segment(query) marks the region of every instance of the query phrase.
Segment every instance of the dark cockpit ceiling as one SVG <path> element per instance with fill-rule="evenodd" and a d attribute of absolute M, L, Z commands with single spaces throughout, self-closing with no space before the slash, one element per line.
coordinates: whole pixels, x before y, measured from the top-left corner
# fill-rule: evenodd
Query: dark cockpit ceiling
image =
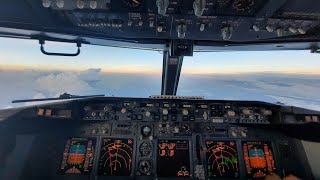
<path fill-rule="evenodd" d="M 171 42 L 177 43 L 190 51 L 239 50 L 257 50 L 310 49 L 314 52 L 318 50 L 320 17 L 320 2 L 316 0 L 303 1 L 299 0 L 181 0 L 87 0 L 2 0 L 0 8 L 0 34 L 4 36 L 35 39 L 40 40 L 52 40 L 88 44 L 107 45 L 112 46 L 162 50 Z"/>

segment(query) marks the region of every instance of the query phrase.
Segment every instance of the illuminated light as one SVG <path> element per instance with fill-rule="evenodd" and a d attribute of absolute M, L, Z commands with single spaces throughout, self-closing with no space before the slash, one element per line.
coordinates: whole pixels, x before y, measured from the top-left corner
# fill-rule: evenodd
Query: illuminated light
<path fill-rule="evenodd" d="M 51 109 L 47 109 L 45 115 L 46 116 L 51 116 L 52 112 L 52 110 Z"/>
<path fill-rule="evenodd" d="M 39 116 L 43 116 L 44 114 L 44 109 L 38 109 L 37 115 Z"/>
<path fill-rule="evenodd" d="M 49 0 L 42 0 L 42 4 L 45 8 L 49 8 L 51 5 L 51 1 Z"/>
<path fill-rule="evenodd" d="M 319 117 L 317 116 L 312 116 L 312 121 L 315 122 L 319 122 Z"/>
<path fill-rule="evenodd" d="M 311 122 L 311 116 L 305 116 L 305 122 Z"/>

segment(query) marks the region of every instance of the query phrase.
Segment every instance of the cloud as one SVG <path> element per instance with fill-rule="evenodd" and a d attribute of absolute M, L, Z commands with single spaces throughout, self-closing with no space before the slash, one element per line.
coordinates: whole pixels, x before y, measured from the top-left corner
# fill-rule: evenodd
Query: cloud
<path fill-rule="evenodd" d="M 101 73 L 101 69 L 99 68 L 93 68 L 89 69 L 85 71 L 81 71 L 79 75 L 79 78 L 82 80 L 86 82 L 91 86 L 95 86 L 96 84 L 97 83 L 103 78 Z"/>
<path fill-rule="evenodd" d="M 35 82 L 35 84 L 36 90 L 44 94 L 48 97 L 53 97 L 65 92 L 72 94 L 81 94 L 87 92 L 88 92 L 93 89 L 92 88 L 86 81 L 80 78 L 80 74 L 75 72 L 61 72 L 63 73 L 53 74 L 49 74 L 45 76 L 39 77 Z"/>
<path fill-rule="evenodd" d="M 318 93 L 320 90 L 320 76 L 299 75 L 264 73 L 249 73 L 251 74 L 225 75 L 182 75 L 178 90 L 178 94 L 185 95 L 203 95 L 208 99 L 246 100 L 254 100 L 270 102 L 272 103 L 281 102 L 288 105 L 303 107 L 316 110 L 320 110 L 320 94 Z"/>
<path fill-rule="evenodd" d="M 65 92 L 76 95 L 85 95 L 104 94 L 108 96 L 137 97 L 147 97 L 150 95 L 159 95 L 161 87 L 161 75 L 143 74 L 138 73 L 132 74 L 110 73 L 104 73 L 99 69 L 89 69 L 85 71 L 76 72 L 54 71 L 49 72 L 45 71 L 0 71 L 0 81 L 1 85 L 0 102 L 0 108 L 4 108 L 10 106 L 14 107 L 24 105 L 30 105 L 35 103 L 17 104 L 10 104 L 12 100 L 19 99 L 40 98 L 57 97 Z M 190 75 L 182 74 L 178 88 L 178 95 L 186 95 L 203 96 L 207 99 L 246 100 L 253 100 L 264 101 L 273 103 L 280 102 L 290 105 L 298 106 L 318 110 L 320 110 L 320 80 L 320 76 L 300 75 L 265 73 L 252 73 L 250 74 L 235 74 L 229 75 L 225 74 L 205 75 Z"/>

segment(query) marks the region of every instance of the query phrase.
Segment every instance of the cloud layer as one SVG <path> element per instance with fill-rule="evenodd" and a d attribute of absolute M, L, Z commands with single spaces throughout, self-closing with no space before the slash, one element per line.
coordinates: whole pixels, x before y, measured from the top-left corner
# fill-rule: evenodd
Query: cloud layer
<path fill-rule="evenodd" d="M 28 70 L 24 71 L 0 71 L 1 94 L 0 109 L 2 108 L 33 104 L 34 103 L 22 104 L 11 104 L 11 100 L 20 99 L 52 97 L 57 97 L 65 92 L 76 95 L 105 94 L 106 96 L 147 97 L 150 95 L 156 95 L 160 94 L 161 84 L 161 75 L 132 74 L 102 73 L 100 69 L 87 69 L 89 70 L 78 72 L 68 72 L 56 71 L 49 72 Z M 224 75 L 181 75 L 180 82 L 178 89 L 178 95 L 189 95 L 204 96 L 208 99 L 248 100 L 257 100 L 271 102 L 281 102 L 290 105 L 298 106 L 318 110 L 320 110 L 320 76 L 295 75 L 264 73 L 254 73 L 252 74 Z"/>

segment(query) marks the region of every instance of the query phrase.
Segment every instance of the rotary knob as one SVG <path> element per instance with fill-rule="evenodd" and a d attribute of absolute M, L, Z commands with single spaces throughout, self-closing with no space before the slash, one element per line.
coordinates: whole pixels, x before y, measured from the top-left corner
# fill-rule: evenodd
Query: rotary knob
<path fill-rule="evenodd" d="M 99 115 L 101 117 L 105 116 L 105 113 L 104 112 L 100 112 Z"/>
<path fill-rule="evenodd" d="M 84 110 L 87 111 L 91 110 L 91 107 L 90 106 L 86 106 L 85 105 Z"/>
<path fill-rule="evenodd" d="M 261 113 L 266 116 L 271 115 L 272 115 L 272 111 L 270 110 L 263 109 L 262 108 Z"/>
<path fill-rule="evenodd" d="M 256 119 L 256 116 L 254 115 L 249 115 L 249 119 L 254 120 Z"/>
<path fill-rule="evenodd" d="M 260 31 L 260 29 L 258 25 L 254 25 L 253 24 L 252 29 L 256 32 Z"/>
<path fill-rule="evenodd" d="M 233 137 L 237 137 L 238 136 L 236 132 L 233 130 L 231 130 L 231 134 Z"/>
<path fill-rule="evenodd" d="M 195 0 L 193 4 L 193 6 L 194 12 L 196 16 L 202 16 L 203 13 L 205 9 L 206 4 L 206 0 Z"/>
<path fill-rule="evenodd" d="M 151 134 L 151 127 L 149 126 L 143 126 L 141 130 L 141 133 L 143 137 L 149 137 Z"/>
<path fill-rule="evenodd" d="M 56 6 L 60 8 L 63 8 L 64 6 L 64 0 L 56 0 Z"/>
<path fill-rule="evenodd" d="M 233 27 L 229 26 L 225 27 L 221 30 L 221 33 L 223 40 L 230 40 L 231 36 L 232 38 L 233 31 Z"/>
<path fill-rule="evenodd" d="M 85 0 L 78 0 L 77 2 L 77 6 L 79 9 L 83 9 L 85 4 L 84 1 Z"/>
<path fill-rule="evenodd" d="M 201 32 L 205 30 L 205 25 L 206 24 L 202 23 L 200 25 L 200 30 Z"/>
<path fill-rule="evenodd" d="M 301 27 L 296 30 L 301 34 L 306 34 L 307 33 L 305 29 Z"/>
<path fill-rule="evenodd" d="M 93 129 L 92 132 L 92 134 L 96 134 L 100 131 L 97 129 Z"/>
<path fill-rule="evenodd" d="M 162 25 L 158 25 L 157 27 L 157 31 L 160 32 L 164 31 L 163 30 L 163 26 Z"/>
<path fill-rule="evenodd" d="M 91 0 L 90 2 L 90 6 L 92 9 L 96 9 L 97 7 L 97 1 L 95 0 Z"/>
<path fill-rule="evenodd" d="M 208 120 L 208 113 L 207 112 L 203 112 L 203 118 L 204 120 Z"/>
<path fill-rule="evenodd" d="M 174 133 L 179 133 L 179 127 L 175 127 L 174 129 Z"/>
<path fill-rule="evenodd" d="M 247 133 L 245 131 L 241 131 L 241 133 L 240 133 L 242 137 L 247 137 Z"/>
<path fill-rule="evenodd" d="M 169 112 L 168 109 L 163 109 L 163 115 L 168 115 Z"/>
<path fill-rule="evenodd" d="M 169 5 L 169 0 L 157 0 L 156 3 L 156 4 L 158 8 L 158 13 L 161 15 L 165 15 L 167 11 L 167 9 Z"/>
<path fill-rule="evenodd" d="M 143 160 L 141 161 L 140 161 L 138 165 L 139 173 L 141 175 L 150 175 L 151 173 L 152 168 L 151 166 L 151 162 L 147 160 Z"/>
<path fill-rule="evenodd" d="M 227 112 L 228 116 L 233 117 L 236 115 L 235 111 L 229 111 Z"/>
<path fill-rule="evenodd" d="M 109 105 L 105 106 L 104 107 L 104 111 L 111 111 L 112 109 L 113 108 Z"/>
<path fill-rule="evenodd" d="M 282 28 L 278 28 L 276 31 L 278 37 L 282 37 L 284 34 L 284 29 Z"/>
<path fill-rule="evenodd" d="M 51 1 L 49 0 L 42 0 L 42 4 L 45 8 L 49 8 L 51 5 Z"/>
<path fill-rule="evenodd" d="M 186 116 L 187 115 L 189 114 L 189 111 L 186 109 L 185 108 L 182 112 L 182 114 Z"/>
<path fill-rule="evenodd" d="M 293 27 L 289 27 L 288 30 L 292 33 L 297 33 L 297 29 Z"/>
<path fill-rule="evenodd" d="M 273 32 L 274 30 L 272 26 L 268 25 L 267 27 L 266 25 L 266 30 L 269 32 Z"/>
<path fill-rule="evenodd" d="M 127 110 L 124 108 L 122 108 L 121 111 L 122 114 L 126 113 Z"/>
<path fill-rule="evenodd" d="M 150 117 L 151 113 L 148 111 L 146 111 L 145 114 L 147 117 Z"/>
<path fill-rule="evenodd" d="M 253 111 L 249 109 L 243 109 L 242 112 L 244 115 L 249 115 L 253 114 Z"/>
<path fill-rule="evenodd" d="M 101 133 L 104 134 L 108 133 L 107 132 L 106 128 L 105 130 L 104 128 Z"/>
<path fill-rule="evenodd" d="M 178 34 L 178 38 L 185 38 L 187 30 L 187 26 L 183 23 L 179 24 L 178 23 L 178 27 L 177 25 L 176 30 Z"/>

